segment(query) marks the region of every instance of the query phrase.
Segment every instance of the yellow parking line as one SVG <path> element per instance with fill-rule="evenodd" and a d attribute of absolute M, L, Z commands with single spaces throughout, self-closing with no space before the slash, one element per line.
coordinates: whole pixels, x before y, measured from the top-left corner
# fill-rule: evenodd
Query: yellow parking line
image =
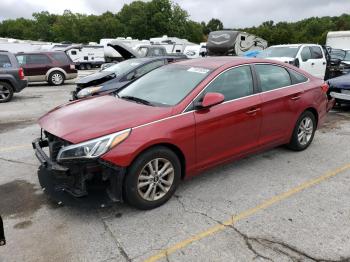
<path fill-rule="evenodd" d="M 25 144 L 27 145 L 20 145 L 8 147 L 0 147 L 0 152 L 4 152 L 13 151 L 21 149 L 29 148 L 32 146 L 29 144 Z"/>
<path fill-rule="evenodd" d="M 178 243 L 170 247 L 165 249 L 154 255 L 145 260 L 145 262 L 154 262 L 171 254 L 195 242 L 217 233 L 224 230 L 228 226 L 232 225 L 237 222 L 248 217 L 253 215 L 258 212 L 265 209 L 302 191 L 316 185 L 341 173 L 349 169 L 350 169 L 350 163 L 335 170 L 329 172 L 319 177 L 305 182 L 298 186 L 293 188 L 288 191 L 275 196 L 265 201 L 253 208 L 247 210 L 235 216 L 219 225 L 214 226 L 208 229 Z"/>

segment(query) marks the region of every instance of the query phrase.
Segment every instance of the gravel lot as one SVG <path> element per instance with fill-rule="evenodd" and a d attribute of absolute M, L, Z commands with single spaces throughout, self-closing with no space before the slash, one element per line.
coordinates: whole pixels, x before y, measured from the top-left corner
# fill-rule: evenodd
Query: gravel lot
<path fill-rule="evenodd" d="M 30 143 L 40 132 L 36 119 L 50 109 L 68 101 L 75 84 L 71 81 L 60 87 L 51 87 L 44 84 L 32 85 L 14 97 L 12 102 L 0 105 L 0 213 L 4 219 L 7 245 L 0 248 L 0 261 L 99 261 L 289 261 L 350 261 L 350 107 L 331 111 L 325 125 L 316 134 L 314 142 L 308 150 L 298 153 L 279 148 L 238 161 L 209 171 L 191 180 L 183 182 L 174 197 L 162 207 L 149 211 L 139 211 L 122 204 L 106 208 L 84 208 L 56 205 L 41 192 L 36 173 L 39 164 L 34 155 Z M 83 70 L 80 75 L 91 73 Z"/>

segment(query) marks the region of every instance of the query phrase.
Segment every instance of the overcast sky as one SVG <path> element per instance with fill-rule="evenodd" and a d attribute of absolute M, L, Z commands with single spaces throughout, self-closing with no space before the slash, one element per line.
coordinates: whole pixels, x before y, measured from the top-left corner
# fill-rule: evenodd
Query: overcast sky
<path fill-rule="evenodd" d="M 246 27 L 256 25 L 268 20 L 281 21 L 296 21 L 313 16 L 333 16 L 350 12 L 350 0 L 174 0 L 183 8 L 189 12 L 192 20 L 199 21 L 207 21 L 211 18 L 219 18 L 224 24 L 225 28 L 231 28 Z M 89 14 L 100 14 L 106 11 L 116 12 L 120 10 L 123 4 L 132 2 L 132 0 L 61 0 L 57 1 L 41 0 L 0 0 L 0 20 L 11 18 L 25 17 L 30 19 L 32 12 L 47 11 L 53 13 L 62 14 L 66 8 L 74 12 Z"/>

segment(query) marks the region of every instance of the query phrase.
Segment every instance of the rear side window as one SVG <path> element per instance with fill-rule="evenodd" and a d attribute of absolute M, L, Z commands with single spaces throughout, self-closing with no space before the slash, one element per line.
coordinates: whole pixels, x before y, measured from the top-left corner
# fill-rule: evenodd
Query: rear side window
<path fill-rule="evenodd" d="M 247 96 L 252 95 L 254 91 L 253 82 L 251 71 L 249 66 L 243 66 L 241 67 L 237 67 L 223 73 L 212 82 L 207 88 L 205 92 L 217 92 L 223 94 L 225 98 L 225 101 L 229 101 L 235 99 L 241 98 Z"/>
<path fill-rule="evenodd" d="M 53 59 L 63 64 L 67 64 L 71 63 L 71 62 L 68 56 L 64 53 L 53 53 L 51 54 L 50 54 Z M 74 52 L 76 52 L 75 50 Z"/>
<path fill-rule="evenodd" d="M 287 70 L 282 67 L 273 65 L 256 65 L 256 70 L 258 77 L 260 81 L 261 88 L 263 92 L 273 90 L 287 86 L 291 85 L 291 79 L 289 74 Z"/>
<path fill-rule="evenodd" d="M 27 64 L 50 64 L 51 62 L 49 58 L 46 55 L 42 54 L 35 54 L 31 55 L 26 55 Z"/>
<path fill-rule="evenodd" d="M 19 64 L 22 65 L 26 64 L 27 62 L 26 56 L 24 55 L 19 55 L 17 56 L 16 57 L 16 58 Z"/>
<path fill-rule="evenodd" d="M 0 68 L 8 68 L 12 67 L 11 62 L 8 56 L 6 55 L 0 55 Z"/>
<path fill-rule="evenodd" d="M 291 70 L 288 72 L 290 72 L 291 80 L 292 78 L 292 83 L 295 84 L 303 83 L 308 81 L 308 78 L 301 74 L 295 71 Z"/>
<path fill-rule="evenodd" d="M 310 46 L 311 54 L 311 58 L 314 59 L 321 59 L 323 58 L 323 54 L 321 48 L 317 46 L 312 46 L 311 48 Z"/>
<path fill-rule="evenodd" d="M 304 60 L 304 62 L 310 59 L 311 59 L 311 52 L 309 47 L 304 47 L 301 52 L 301 57 L 303 62 Z"/>

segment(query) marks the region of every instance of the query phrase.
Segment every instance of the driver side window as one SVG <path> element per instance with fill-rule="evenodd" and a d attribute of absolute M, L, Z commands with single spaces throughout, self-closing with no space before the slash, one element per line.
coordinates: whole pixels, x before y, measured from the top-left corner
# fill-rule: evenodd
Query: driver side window
<path fill-rule="evenodd" d="M 211 92 L 215 92 L 223 94 L 225 98 L 225 101 L 229 101 L 251 95 L 253 94 L 254 90 L 253 80 L 251 70 L 249 66 L 243 66 L 234 68 L 223 73 L 212 82 L 206 89 L 205 93 Z"/>
<path fill-rule="evenodd" d="M 301 58 L 303 62 L 304 60 L 304 62 L 310 59 L 311 59 L 311 52 L 309 47 L 304 47 L 301 52 Z"/>

